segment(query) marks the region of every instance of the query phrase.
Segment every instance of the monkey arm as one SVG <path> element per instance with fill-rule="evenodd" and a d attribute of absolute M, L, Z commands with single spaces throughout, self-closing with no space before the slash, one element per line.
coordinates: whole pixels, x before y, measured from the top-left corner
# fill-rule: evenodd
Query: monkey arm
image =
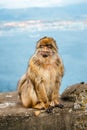
<path fill-rule="evenodd" d="M 39 85 L 35 87 L 37 95 L 39 101 L 42 102 L 47 103 L 48 101 L 47 93 L 46 92 L 45 87 L 43 83 L 39 84 Z"/>

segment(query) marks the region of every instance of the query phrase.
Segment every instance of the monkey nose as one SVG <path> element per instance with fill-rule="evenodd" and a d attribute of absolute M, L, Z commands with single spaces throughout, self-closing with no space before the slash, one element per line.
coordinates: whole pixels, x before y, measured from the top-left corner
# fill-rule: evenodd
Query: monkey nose
<path fill-rule="evenodd" d="M 47 47 L 45 45 L 44 50 L 47 51 Z"/>

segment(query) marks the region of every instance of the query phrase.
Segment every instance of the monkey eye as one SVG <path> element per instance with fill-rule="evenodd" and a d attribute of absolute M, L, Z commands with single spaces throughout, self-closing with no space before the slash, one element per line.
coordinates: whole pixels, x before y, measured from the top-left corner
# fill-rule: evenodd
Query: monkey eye
<path fill-rule="evenodd" d="M 52 45 L 51 44 L 47 44 L 45 45 L 40 45 L 40 48 L 44 48 L 46 46 L 48 48 L 52 48 Z"/>
<path fill-rule="evenodd" d="M 47 46 L 48 48 L 52 48 L 52 45 L 51 44 L 47 44 Z"/>
<path fill-rule="evenodd" d="M 45 45 L 40 45 L 40 48 L 43 48 L 44 46 Z"/>

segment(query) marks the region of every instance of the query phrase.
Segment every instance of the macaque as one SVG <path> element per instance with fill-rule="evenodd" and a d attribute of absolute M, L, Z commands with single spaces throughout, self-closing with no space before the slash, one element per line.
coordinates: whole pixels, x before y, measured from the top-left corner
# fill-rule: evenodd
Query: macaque
<path fill-rule="evenodd" d="M 61 83 L 62 78 L 64 74 L 64 66 L 61 57 L 59 56 L 58 49 L 56 42 L 53 38 L 49 37 L 44 37 L 38 41 L 36 47 L 35 53 L 34 54 L 31 58 L 29 62 L 28 67 L 26 72 L 19 81 L 18 86 L 18 90 L 19 96 L 24 107 L 28 108 L 45 109 L 49 109 L 47 108 L 58 106 L 62 107 L 59 100 L 59 90 Z"/>

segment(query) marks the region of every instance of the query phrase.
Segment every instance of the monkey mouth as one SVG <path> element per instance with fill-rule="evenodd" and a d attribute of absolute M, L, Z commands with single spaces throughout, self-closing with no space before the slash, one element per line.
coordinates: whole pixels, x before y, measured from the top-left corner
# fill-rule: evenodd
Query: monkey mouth
<path fill-rule="evenodd" d="M 47 53 L 46 51 L 42 51 L 41 54 L 43 58 L 47 58 L 50 54 L 47 50 Z"/>
<path fill-rule="evenodd" d="M 42 55 L 44 58 L 48 57 L 48 54 L 44 54 Z"/>
<path fill-rule="evenodd" d="M 39 54 L 44 58 L 46 58 L 50 56 L 52 54 L 50 52 L 46 51 L 39 51 L 38 54 Z"/>

